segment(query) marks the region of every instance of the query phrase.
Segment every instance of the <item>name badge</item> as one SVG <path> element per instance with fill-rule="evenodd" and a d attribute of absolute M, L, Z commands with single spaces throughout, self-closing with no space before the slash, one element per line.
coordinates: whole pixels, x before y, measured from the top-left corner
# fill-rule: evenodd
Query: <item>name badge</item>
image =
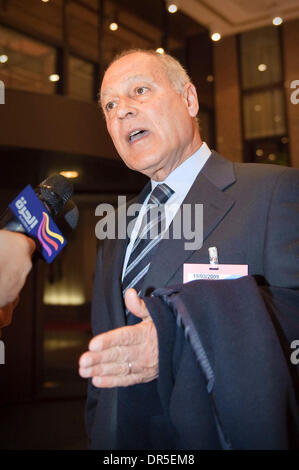
<path fill-rule="evenodd" d="M 236 279 L 248 275 L 248 265 L 240 265 L 218 264 L 189 264 L 187 263 L 183 265 L 183 283 L 185 283 L 196 280 L 215 280 Z"/>

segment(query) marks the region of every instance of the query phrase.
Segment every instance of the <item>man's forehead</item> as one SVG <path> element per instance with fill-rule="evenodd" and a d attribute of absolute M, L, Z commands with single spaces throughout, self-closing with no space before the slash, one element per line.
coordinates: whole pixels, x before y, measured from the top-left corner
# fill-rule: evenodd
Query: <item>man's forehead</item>
<path fill-rule="evenodd" d="M 121 83 L 124 85 L 131 85 L 129 84 L 139 80 L 143 81 L 148 82 L 148 83 L 153 82 L 154 78 L 149 75 L 139 74 L 135 74 L 131 75 L 125 76 Z M 111 77 L 109 81 L 109 76 L 103 79 L 101 95 L 102 98 L 109 94 L 113 93 L 114 89 L 113 84 L 113 77 Z M 104 84 L 104 89 L 103 87 Z"/>
<path fill-rule="evenodd" d="M 163 76 L 168 77 L 162 65 L 159 61 L 158 58 L 153 55 L 140 52 L 136 52 L 122 57 L 113 63 L 111 65 L 107 70 L 103 78 L 101 89 L 102 90 L 101 95 L 106 94 L 106 90 L 113 87 L 113 83 L 118 83 L 123 82 L 127 85 L 126 81 L 134 81 L 140 79 L 150 81 L 154 81 Z"/>

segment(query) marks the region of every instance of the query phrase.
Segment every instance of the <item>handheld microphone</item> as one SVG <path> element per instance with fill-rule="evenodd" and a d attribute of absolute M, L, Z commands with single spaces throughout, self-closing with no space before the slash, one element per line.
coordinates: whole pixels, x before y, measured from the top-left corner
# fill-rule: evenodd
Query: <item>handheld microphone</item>
<path fill-rule="evenodd" d="M 66 244 L 65 235 L 75 228 L 78 221 L 79 213 L 76 205 L 70 198 L 73 191 L 73 185 L 69 180 L 61 175 L 52 175 L 42 182 L 38 186 L 34 191 L 29 184 L 10 204 L 8 208 L 0 219 L 0 229 L 23 233 L 34 239 L 37 246 L 37 253 L 41 256 L 50 264 L 57 255 Z"/>

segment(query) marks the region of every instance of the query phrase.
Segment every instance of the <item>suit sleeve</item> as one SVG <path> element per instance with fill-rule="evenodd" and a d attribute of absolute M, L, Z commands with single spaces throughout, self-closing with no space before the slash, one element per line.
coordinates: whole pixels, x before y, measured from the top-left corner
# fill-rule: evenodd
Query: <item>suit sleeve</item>
<path fill-rule="evenodd" d="M 264 246 L 264 269 L 267 285 L 260 287 L 260 292 L 267 308 L 282 344 L 286 347 L 286 353 L 290 356 L 291 351 L 290 345 L 293 340 L 299 339 L 299 170 L 287 170 L 283 172 L 278 180 L 274 189 L 268 215 Z"/>
<path fill-rule="evenodd" d="M 99 318 L 97 313 L 100 306 L 100 290 L 98 286 L 101 285 L 102 265 L 102 248 L 100 247 L 98 252 L 96 266 L 96 272 L 94 284 L 94 289 L 93 296 L 91 317 L 92 327 L 92 332 L 93 336 L 98 333 L 97 319 Z M 97 388 L 92 385 L 91 379 L 88 379 L 88 390 L 86 406 L 85 415 L 86 428 L 89 440 L 91 441 L 92 432 L 96 411 L 98 401 L 101 390 L 100 388 Z"/>
<path fill-rule="evenodd" d="M 267 227 L 265 236 L 264 261 L 265 276 L 270 286 L 295 289 L 299 289 L 299 170 L 286 170 L 279 178 L 274 189 L 268 214 Z"/>

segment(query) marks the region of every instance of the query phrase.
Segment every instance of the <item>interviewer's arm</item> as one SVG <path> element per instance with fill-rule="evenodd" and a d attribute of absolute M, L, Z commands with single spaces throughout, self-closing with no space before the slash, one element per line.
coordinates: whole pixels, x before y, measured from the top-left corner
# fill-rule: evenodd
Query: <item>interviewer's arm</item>
<path fill-rule="evenodd" d="M 21 290 L 32 267 L 31 256 L 35 248 L 35 243 L 30 239 L 24 235 L 3 230 L 0 230 L 0 328 L 10 323 L 11 319 L 11 314 L 16 302 L 18 295 Z"/>

